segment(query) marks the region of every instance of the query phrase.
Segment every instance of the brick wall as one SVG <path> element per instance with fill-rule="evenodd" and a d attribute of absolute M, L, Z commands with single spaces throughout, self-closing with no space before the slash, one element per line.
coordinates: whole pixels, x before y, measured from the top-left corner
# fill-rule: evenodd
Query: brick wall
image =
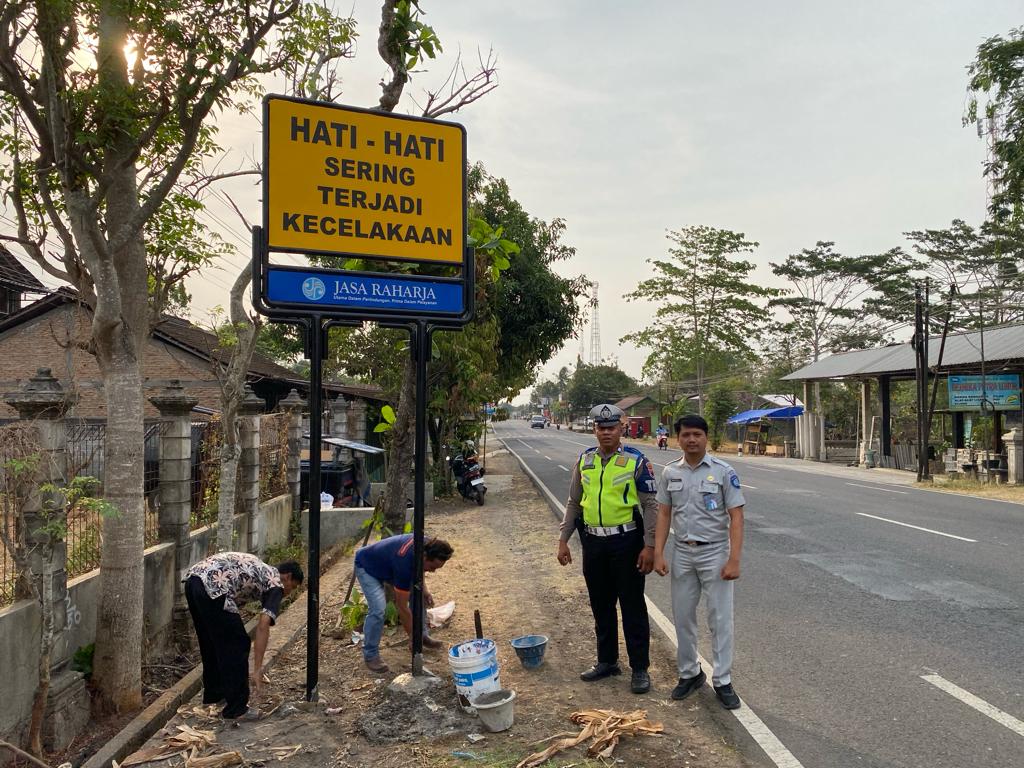
<path fill-rule="evenodd" d="M 0 334 L 0 394 L 17 390 L 41 367 L 49 367 L 67 391 L 75 390 L 80 400 L 70 415 L 88 419 L 105 417 L 102 381 L 95 358 L 75 344 L 87 341 L 90 336 L 90 317 L 88 312 L 79 306 L 70 304 L 57 307 L 47 313 Z M 219 386 L 209 363 L 198 356 L 157 339 L 151 339 L 147 346 L 144 363 L 146 398 L 165 386 L 172 378 L 181 380 L 189 394 L 199 399 L 199 405 L 219 410 Z M 0 401 L 0 419 L 17 419 L 15 411 Z M 145 404 L 147 418 L 156 418 L 160 415 L 147 400 Z"/>

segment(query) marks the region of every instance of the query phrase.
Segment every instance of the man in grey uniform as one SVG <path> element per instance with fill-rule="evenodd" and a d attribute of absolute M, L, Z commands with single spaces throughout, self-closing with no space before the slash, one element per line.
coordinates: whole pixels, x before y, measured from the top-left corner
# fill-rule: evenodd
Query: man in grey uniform
<path fill-rule="evenodd" d="M 713 686 L 720 703 L 727 709 L 737 709 L 741 703 L 730 682 L 733 653 L 733 582 L 739 578 L 743 535 L 743 509 L 745 502 L 738 477 L 729 464 L 706 454 L 708 425 L 702 417 L 688 414 L 675 421 L 675 433 L 685 457 L 665 467 L 657 490 L 658 518 L 656 533 L 654 570 L 662 576 L 670 571 L 664 552 L 671 528 L 674 536 L 671 558 L 673 611 L 678 643 L 677 661 L 679 680 L 671 695 L 674 700 L 681 700 L 705 683 L 706 676 L 699 663 L 697 652 L 697 607 L 703 589 L 707 597 L 708 619 L 712 637 Z"/>

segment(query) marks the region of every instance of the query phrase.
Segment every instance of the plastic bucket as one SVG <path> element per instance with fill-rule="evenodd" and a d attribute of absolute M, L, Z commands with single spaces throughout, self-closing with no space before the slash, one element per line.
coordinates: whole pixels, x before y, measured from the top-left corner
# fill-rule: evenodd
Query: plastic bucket
<path fill-rule="evenodd" d="M 496 643 L 489 639 L 476 639 L 453 646 L 449 651 L 448 660 L 453 676 L 460 706 L 465 712 L 474 713 L 473 699 L 487 693 L 501 690 Z"/>
<path fill-rule="evenodd" d="M 514 721 L 514 701 L 516 697 L 516 691 L 502 689 L 487 693 L 476 697 L 473 701 L 474 708 L 486 730 L 490 732 L 499 732 L 507 730 L 511 727 Z"/>
<path fill-rule="evenodd" d="M 539 667 L 542 663 L 548 640 L 548 636 L 538 635 L 527 635 L 510 640 L 510 642 L 523 666 L 528 669 Z"/>

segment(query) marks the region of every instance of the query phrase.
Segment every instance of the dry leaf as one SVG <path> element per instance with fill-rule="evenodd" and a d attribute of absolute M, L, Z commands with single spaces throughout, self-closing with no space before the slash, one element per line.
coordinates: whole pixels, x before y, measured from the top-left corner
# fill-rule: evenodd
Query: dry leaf
<path fill-rule="evenodd" d="M 609 758 L 623 736 L 652 735 L 664 732 L 663 724 L 650 722 L 644 709 L 627 712 L 594 709 L 575 712 L 570 715 L 570 721 L 584 726 L 578 735 L 555 742 L 546 749 L 525 758 L 517 764 L 516 768 L 535 768 L 557 753 L 592 739 L 587 753 L 592 757 Z"/>

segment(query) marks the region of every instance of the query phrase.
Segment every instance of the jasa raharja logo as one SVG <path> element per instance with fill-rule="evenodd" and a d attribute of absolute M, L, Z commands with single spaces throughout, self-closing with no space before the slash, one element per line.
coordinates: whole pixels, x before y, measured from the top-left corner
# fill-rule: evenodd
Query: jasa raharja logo
<path fill-rule="evenodd" d="M 301 285 L 303 294 L 308 300 L 316 301 L 322 299 L 326 292 L 326 288 L 324 282 L 318 278 L 314 277 L 309 277 Z"/>

